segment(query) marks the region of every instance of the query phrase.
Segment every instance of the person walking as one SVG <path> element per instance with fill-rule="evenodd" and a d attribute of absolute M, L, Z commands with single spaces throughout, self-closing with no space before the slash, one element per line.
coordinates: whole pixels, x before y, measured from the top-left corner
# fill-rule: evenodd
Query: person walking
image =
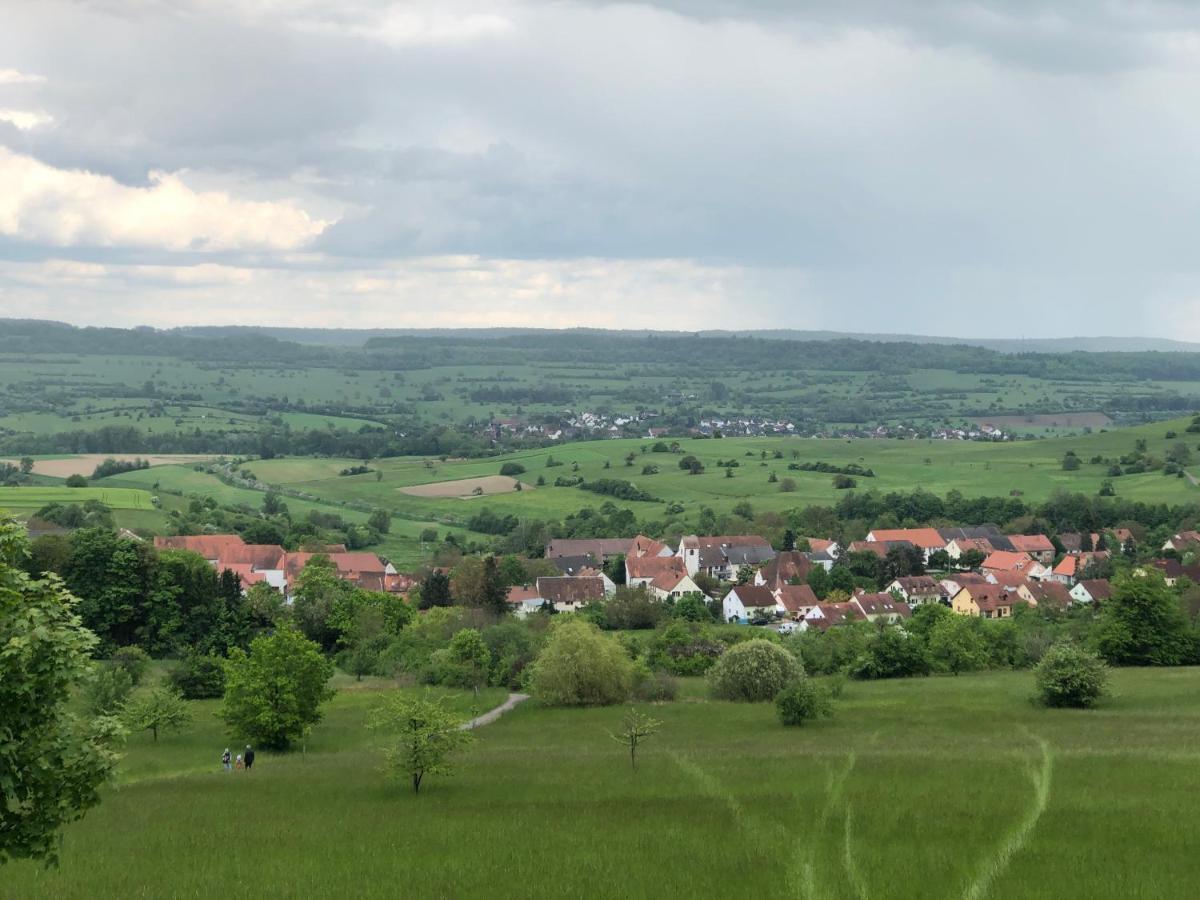
<path fill-rule="evenodd" d="M 244 757 L 246 770 L 249 771 L 252 767 L 255 757 L 255 752 L 250 745 L 247 745 L 245 751 Z"/>
<path fill-rule="evenodd" d="M 239 771 L 244 768 L 243 759 L 242 755 L 240 754 L 236 756 L 235 769 Z"/>
<path fill-rule="evenodd" d="M 224 771 L 228 773 L 232 771 L 231 763 L 232 759 L 230 748 L 226 748 L 223 753 L 221 759 Z"/>

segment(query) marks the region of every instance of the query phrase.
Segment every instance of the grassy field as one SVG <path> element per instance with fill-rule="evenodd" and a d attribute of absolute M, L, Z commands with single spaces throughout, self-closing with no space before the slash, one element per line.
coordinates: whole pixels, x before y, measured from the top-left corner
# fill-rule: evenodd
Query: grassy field
<path fill-rule="evenodd" d="M 998 673 L 848 686 L 834 718 L 800 730 L 780 727 L 770 706 L 708 702 L 694 682 L 679 701 L 654 708 L 663 730 L 646 744 L 638 774 L 607 734 L 617 726 L 622 710 L 551 710 L 529 703 L 484 729 L 454 778 L 433 778 L 419 797 L 383 781 L 376 740 L 361 727 L 381 685 L 341 691 L 302 754 L 261 754 L 253 774 L 223 775 L 216 760 L 229 740 L 204 702 L 188 732 L 151 741 L 134 735 L 117 782 L 100 807 L 66 831 L 60 870 L 12 864 L 0 880 L 0 898 L 339 896 L 645 897 L 696 896 L 971 898 L 1186 898 L 1195 896 L 1200 860 L 1192 851 L 1200 810 L 1193 797 L 1200 786 L 1200 670 L 1117 671 L 1113 699 L 1092 712 L 1040 710 L 1029 705 L 1029 673 Z"/>
<path fill-rule="evenodd" d="M 370 464 L 383 475 L 338 476 L 337 472 L 354 461 L 335 459 L 276 459 L 249 463 L 259 480 L 319 497 L 332 504 L 348 501 L 368 503 L 420 521 L 462 523 L 482 507 L 523 518 L 561 518 L 585 506 L 598 506 L 608 498 L 573 487 L 554 487 L 556 477 L 577 475 L 589 480 L 612 478 L 629 480 L 664 503 L 616 501 L 642 518 L 694 520 L 703 505 L 725 513 L 742 500 L 750 500 L 757 511 L 783 511 L 810 504 L 834 504 L 844 492 L 835 489 L 829 474 L 789 470 L 789 463 L 826 462 L 838 465 L 857 464 L 874 470 L 876 478 L 858 478 L 858 490 L 905 491 L 920 487 L 941 495 L 955 489 L 967 496 L 1019 496 L 1030 502 L 1042 501 L 1059 489 L 1095 495 L 1107 477 L 1108 463 L 1089 463 L 1097 455 L 1109 461 L 1134 450 L 1137 440 L 1145 439 L 1148 453 L 1161 457 L 1184 437 L 1200 459 L 1200 450 L 1183 430 L 1191 419 L 1030 442 L 997 443 L 877 439 L 737 438 L 680 441 L 680 454 L 650 452 L 655 441 L 612 440 L 576 443 L 493 458 L 445 461 L 417 458 L 382 459 Z M 509 460 L 527 467 L 520 480 L 533 486 L 540 475 L 548 482 L 535 490 L 467 498 L 412 496 L 402 488 L 494 475 Z M 1154 472 L 1117 477 L 1113 483 L 1119 496 L 1151 502 L 1177 503 L 1200 498 L 1200 490 L 1186 480 Z M 177 466 L 152 470 L 154 477 L 186 490 L 222 490 L 212 477 Z M 688 475 L 677 466 L 682 454 L 696 455 L 706 466 L 702 475 Z M 1074 450 L 1085 463 L 1078 471 L 1063 471 L 1061 461 L 1067 450 Z M 131 473 L 110 479 L 113 484 L 146 482 L 149 473 Z M 666 515 L 663 503 L 683 505 L 683 514 Z M 737 460 L 732 478 L 716 462 Z M 647 464 L 660 467 L 656 475 L 641 474 Z M 787 478 L 795 484 L 793 492 L 780 490 Z M 625 466 L 625 456 L 634 453 L 633 466 Z M 550 456 L 564 465 L 546 467 Z"/>
<path fill-rule="evenodd" d="M 75 488 L 36 486 L 0 487 L 0 508 L 12 511 L 36 510 L 50 503 L 82 503 L 89 500 L 97 500 L 116 510 L 154 510 L 151 491 L 114 486 Z"/>

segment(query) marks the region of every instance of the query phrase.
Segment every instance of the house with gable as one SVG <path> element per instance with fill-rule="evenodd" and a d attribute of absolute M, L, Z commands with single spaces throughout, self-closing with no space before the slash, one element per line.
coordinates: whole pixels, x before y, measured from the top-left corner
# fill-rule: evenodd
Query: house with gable
<path fill-rule="evenodd" d="M 722 615 L 726 622 L 745 624 L 754 619 L 761 616 L 773 617 L 777 613 L 778 601 L 774 593 L 768 587 L 745 584 L 732 587 L 722 600 Z"/>
<path fill-rule="evenodd" d="M 1086 579 L 1080 581 L 1070 589 L 1069 595 L 1075 602 L 1084 603 L 1100 603 L 1110 598 L 1112 594 L 1112 585 L 1107 579 Z"/>
<path fill-rule="evenodd" d="M 921 550 L 924 556 L 925 562 L 928 562 L 930 554 L 938 550 L 946 549 L 947 542 L 936 529 L 928 527 L 926 528 L 898 529 L 875 529 L 868 533 L 865 540 L 870 543 L 888 543 L 905 541 L 915 546 Z"/>
<path fill-rule="evenodd" d="M 591 603 L 603 601 L 606 597 L 604 581 L 599 577 L 573 576 L 543 576 L 536 579 L 536 591 L 542 601 L 551 603 L 557 612 L 576 612 Z"/>
<path fill-rule="evenodd" d="M 684 562 L 688 575 L 695 575 L 700 572 L 722 580 L 733 580 L 744 565 L 756 568 L 775 558 L 776 553 L 767 540 L 759 535 L 728 535 L 706 536 L 689 535 L 682 537 L 676 555 Z"/>
<path fill-rule="evenodd" d="M 950 601 L 948 592 L 944 586 L 931 576 L 926 575 L 906 576 L 897 578 L 887 585 L 886 592 L 898 596 L 911 607 L 915 608 L 925 603 L 937 603 L 948 606 Z"/>
<path fill-rule="evenodd" d="M 1026 601 L 1022 600 L 1018 593 L 1000 585 L 987 584 L 964 587 L 952 599 L 952 608 L 959 614 L 992 619 L 1011 618 L 1015 606 Z"/>
<path fill-rule="evenodd" d="M 687 575 L 694 574 L 687 571 L 683 560 L 677 556 L 627 556 L 625 560 L 626 578 L 626 584 L 631 587 L 646 585 L 663 575 Z"/>

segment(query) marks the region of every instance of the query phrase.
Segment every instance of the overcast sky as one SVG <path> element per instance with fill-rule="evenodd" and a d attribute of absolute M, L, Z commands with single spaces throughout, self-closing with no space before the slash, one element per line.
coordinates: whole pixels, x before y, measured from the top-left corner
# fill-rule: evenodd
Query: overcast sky
<path fill-rule="evenodd" d="M 344 327 L 535 325 L 659 328 L 801 328 L 1009 337 L 1140 334 L 1200 340 L 1200 3 L 1122 0 L 665 0 L 641 3 L 341 0 L 0 0 L 0 314 L 96 324 L 281 324 Z"/>

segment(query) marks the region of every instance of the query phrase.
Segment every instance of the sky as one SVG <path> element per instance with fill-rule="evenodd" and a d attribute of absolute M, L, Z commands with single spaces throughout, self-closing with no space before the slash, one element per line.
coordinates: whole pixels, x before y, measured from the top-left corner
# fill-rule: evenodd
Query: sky
<path fill-rule="evenodd" d="M 698 329 L 786 328 L 990 337 L 1137 335 L 1200 340 L 1200 114 L 1200 4 L 1162 0 L 659 0 L 655 2 L 392 0 L 0 0 L 0 316 L 121 325 L 249 324 L 361 328 L 524 326 Z"/>

